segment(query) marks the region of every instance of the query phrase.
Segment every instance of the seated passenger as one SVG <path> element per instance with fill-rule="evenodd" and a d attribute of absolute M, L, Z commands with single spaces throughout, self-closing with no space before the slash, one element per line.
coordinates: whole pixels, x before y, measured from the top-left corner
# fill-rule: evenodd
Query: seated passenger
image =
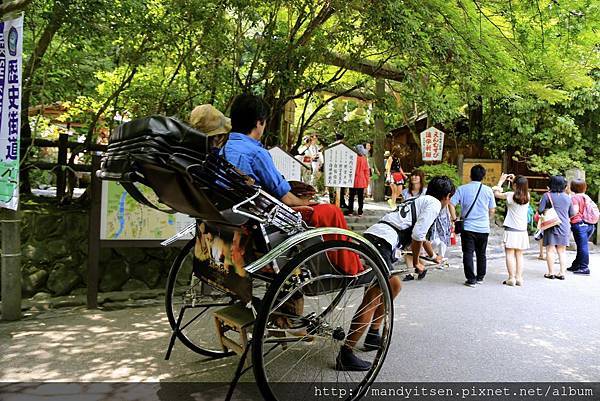
<path fill-rule="evenodd" d="M 310 225 L 317 227 L 336 227 L 349 229 L 340 208 L 329 204 L 317 204 L 304 197 L 300 197 L 294 194 L 290 184 L 277 169 L 270 154 L 263 146 L 260 141 L 264 132 L 269 114 L 269 106 L 262 98 L 249 94 L 241 94 L 234 99 L 230 113 L 232 129 L 228 140 L 220 153 L 226 160 L 244 173 L 251 177 L 267 192 L 291 207 L 306 206 L 310 205 L 313 209 L 309 218 L 303 212 L 303 218 L 307 218 Z M 357 254 L 344 250 L 327 253 L 334 265 L 347 274 L 356 274 L 364 270 Z M 334 239 L 346 240 L 346 236 L 332 235 L 325 235 L 323 239 L 328 240 Z"/>
<path fill-rule="evenodd" d="M 279 199 L 288 206 L 305 206 L 310 203 L 308 199 L 301 199 L 292 193 L 290 185 L 276 168 L 270 154 L 262 145 L 260 141 L 264 132 L 269 114 L 269 107 L 264 100 L 256 96 L 248 94 L 243 94 L 236 97 L 231 108 L 231 122 L 232 128 L 228 140 L 220 153 L 226 160 L 243 172 L 251 177 L 267 192 Z"/>
<path fill-rule="evenodd" d="M 454 183 L 447 177 L 437 176 L 430 181 L 427 194 L 406 202 L 406 208 L 402 207 L 385 215 L 380 221 L 366 230 L 364 236 L 368 240 L 377 248 L 391 271 L 396 250 L 410 248 L 414 257 L 414 266 L 423 276 L 426 270 L 419 257 L 428 232 L 442 209 L 448 205 L 455 190 Z M 336 369 L 346 371 L 365 371 L 370 369 L 371 364 L 361 359 L 353 353 L 353 349 L 368 327 L 368 330 L 364 343 L 366 349 L 378 349 L 381 342 L 379 330 L 381 325 L 384 311 L 384 305 L 376 300 L 382 295 L 379 286 L 372 286 L 366 290 L 361 303 L 351 323 L 349 333 L 336 359 Z M 400 278 L 395 274 L 389 278 L 392 299 L 396 297 L 401 288 Z M 416 218 L 413 220 L 413 205 Z"/>
<path fill-rule="evenodd" d="M 215 149 L 220 149 L 227 139 L 227 135 L 231 129 L 231 120 L 213 106 L 209 104 L 203 104 L 194 108 L 190 115 L 189 121 L 191 126 L 210 137 L 209 148 L 212 152 Z"/>

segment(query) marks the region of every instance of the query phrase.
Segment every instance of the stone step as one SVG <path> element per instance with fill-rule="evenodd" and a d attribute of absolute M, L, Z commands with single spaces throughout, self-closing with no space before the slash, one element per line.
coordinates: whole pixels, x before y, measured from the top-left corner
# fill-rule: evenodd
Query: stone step
<path fill-rule="evenodd" d="M 362 233 L 368 228 L 372 225 L 368 224 L 356 224 L 354 225 L 349 225 L 349 229 L 354 232 L 361 233 Z"/>
<path fill-rule="evenodd" d="M 354 217 L 346 216 L 346 221 L 349 225 L 352 224 L 373 224 L 377 222 L 381 219 L 381 216 L 365 217 Z"/>

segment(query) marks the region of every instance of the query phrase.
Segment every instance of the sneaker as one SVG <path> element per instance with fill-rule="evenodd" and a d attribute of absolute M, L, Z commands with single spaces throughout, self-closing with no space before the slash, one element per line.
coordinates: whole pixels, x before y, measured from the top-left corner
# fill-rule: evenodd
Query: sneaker
<path fill-rule="evenodd" d="M 380 332 L 373 332 L 369 331 L 366 336 L 364 342 L 364 349 L 370 351 L 379 349 L 381 346 L 381 337 L 379 333 Z"/>
<path fill-rule="evenodd" d="M 388 201 L 388 206 L 389 204 L 390 208 L 395 209 L 396 206 L 394 202 L 390 199 Z"/>
<path fill-rule="evenodd" d="M 464 283 L 465 286 L 474 287 L 476 286 L 477 282 L 476 280 L 466 280 Z"/>
<path fill-rule="evenodd" d="M 363 360 L 356 356 L 350 348 L 343 346 L 340 350 L 336 359 L 335 370 L 342 371 L 367 371 L 372 367 L 371 363 Z"/>
<path fill-rule="evenodd" d="M 477 278 L 476 280 L 476 284 L 483 284 L 484 279 L 482 278 Z"/>
<path fill-rule="evenodd" d="M 410 273 L 406 275 L 402 278 L 402 281 L 407 282 L 407 281 L 411 281 L 415 280 L 414 274 Z"/>
<path fill-rule="evenodd" d="M 571 272 L 575 272 L 579 270 L 579 267 L 575 266 L 572 266 L 566 269 L 566 270 Z"/>
<path fill-rule="evenodd" d="M 573 271 L 574 274 L 583 275 L 590 275 L 590 270 L 588 269 L 579 269 L 575 271 Z"/>

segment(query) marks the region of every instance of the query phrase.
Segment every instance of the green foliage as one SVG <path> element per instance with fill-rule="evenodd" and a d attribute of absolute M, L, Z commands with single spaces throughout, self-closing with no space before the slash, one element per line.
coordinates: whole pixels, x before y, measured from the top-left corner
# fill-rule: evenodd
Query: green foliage
<path fill-rule="evenodd" d="M 459 176 L 457 167 L 444 162 L 437 164 L 428 164 L 417 167 L 425 172 L 426 180 L 428 181 L 432 178 L 436 176 L 446 176 L 450 178 L 457 187 L 461 184 L 461 177 Z"/>
<path fill-rule="evenodd" d="M 515 149 L 517 158 L 526 160 L 534 171 L 551 174 L 565 174 L 566 169 L 579 168 L 586 171 L 588 183 L 592 192 L 597 191 L 600 186 L 600 167 L 597 161 L 600 155 L 597 144 L 600 137 L 598 129 L 600 125 L 600 72 L 596 71 L 589 74 L 594 80 L 594 86 L 584 87 L 571 91 L 568 99 L 555 103 L 530 96 L 517 99 L 502 99 L 491 107 L 484 134 L 490 148 L 498 153 L 506 149 Z"/>
<path fill-rule="evenodd" d="M 497 156 L 507 149 L 520 151 L 519 156 L 539 171 L 558 172 L 573 165 L 585 168 L 595 189 L 600 185 L 599 115 L 600 94 L 599 81 L 600 56 L 597 29 L 600 24 L 600 7 L 591 0 L 569 0 L 537 2 L 522 0 L 443 1 L 389 0 L 366 2 L 355 0 L 279 0 L 174 0 L 34 0 L 25 18 L 24 51 L 28 59 L 48 27 L 60 26 L 32 79 L 32 105 L 62 102 L 71 106 L 63 120 L 83 122 L 94 135 L 117 124 L 113 116 L 126 113 L 132 118 L 153 114 L 173 115 L 185 120 L 195 105 L 209 102 L 226 112 L 234 95 L 246 90 L 263 95 L 274 111 L 266 137 L 271 144 L 285 139 L 286 144 L 297 145 L 307 130 L 317 131 L 325 143 L 331 142 L 336 131 L 344 133 L 350 145 L 374 139 L 374 118 L 382 117 L 388 130 L 406 124 L 414 131 L 413 117 L 427 112 L 429 125 L 450 123 L 467 114 L 467 105 L 484 102 L 483 133 L 471 126 L 471 136 L 456 139 L 480 141 Z M 373 76 L 349 69 L 356 62 L 370 63 L 375 69 L 396 72 L 395 78 L 385 80 L 386 95 L 375 101 Z M 297 107 L 292 139 L 284 136 L 281 123 L 284 106 L 295 98 Z M 366 101 L 349 100 L 343 95 L 358 90 Z M 345 62 L 332 62 L 334 52 Z"/>
<path fill-rule="evenodd" d="M 331 104 L 310 127 L 310 131 L 317 133 L 322 144 L 329 144 L 335 141 L 335 134 L 340 133 L 344 134 L 347 144 L 351 146 L 371 141 L 373 140 L 374 132 L 374 122 L 370 112 L 366 105 L 361 104 L 354 100 L 340 100 Z"/>

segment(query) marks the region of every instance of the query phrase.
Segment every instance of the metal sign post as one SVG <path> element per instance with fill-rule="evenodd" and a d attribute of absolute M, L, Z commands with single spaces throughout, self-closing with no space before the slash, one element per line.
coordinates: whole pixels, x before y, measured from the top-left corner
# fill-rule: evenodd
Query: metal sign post
<path fill-rule="evenodd" d="M 6 209 L 1 209 L 2 243 L 2 254 L 1 261 L 2 265 L 1 282 L 2 306 L 2 319 L 11 321 L 21 319 L 21 295 L 20 242 L 20 222 L 17 211 Z"/>
<path fill-rule="evenodd" d="M 87 308 L 95 310 L 98 306 L 97 299 L 99 280 L 100 235 L 101 204 L 101 186 L 102 184 L 96 175 L 96 171 L 100 168 L 100 163 L 101 157 L 95 153 L 92 156 L 91 191 L 91 205 L 89 215 L 88 252 L 87 289 Z"/>

